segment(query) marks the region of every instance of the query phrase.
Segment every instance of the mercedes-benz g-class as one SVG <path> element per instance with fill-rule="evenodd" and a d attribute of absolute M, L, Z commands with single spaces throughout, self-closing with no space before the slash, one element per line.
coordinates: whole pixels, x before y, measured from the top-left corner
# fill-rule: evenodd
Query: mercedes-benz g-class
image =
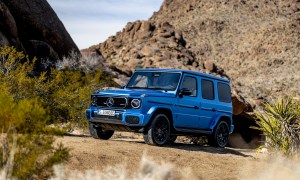
<path fill-rule="evenodd" d="M 229 80 L 203 73 L 185 70 L 171 69 L 137 69 L 123 89 L 119 89 L 105 90 L 94 93 L 91 97 L 91 104 L 90 108 L 86 110 L 86 117 L 89 123 L 89 128 L 91 136 L 95 138 L 108 139 L 113 135 L 114 131 L 131 131 L 143 133 L 144 140 L 147 144 L 156 145 L 161 145 L 174 142 L 179 135 L 192 135 L 194 136 L 207 135 L 210 144 L 219 147 L 224 147 L 228 144 L 229 138 L 229 134 L 233 132 L 234 127 L 232 123 L 232 113 L 231 92 Z"/>

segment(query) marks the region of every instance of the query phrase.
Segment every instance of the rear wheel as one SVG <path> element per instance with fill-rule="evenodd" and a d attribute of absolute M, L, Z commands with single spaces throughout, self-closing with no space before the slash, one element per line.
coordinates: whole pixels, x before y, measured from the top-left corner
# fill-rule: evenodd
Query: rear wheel
<path fill-rule="evenodd" d="M 93 123 L 89 123 L 89 130 L 90 134 L 93 138 L 107 140 L 112 137 L 112 136 L 114 133 L 114 131 L 112 130 L 103 130 L 101 126 L 95 126 Z"/>
<path fill-rule="evenodd" d="M 167 116 L 163 114 L 157 114 L 152 121 L 150 127 L 144 131 L 144 139 L 146 144 L 161 146 L 169 142 L 170 132 L 170 124 L 169 120 Z"/>
<path fill-rule="evenodd" d="M 215 128 L 213 134 L 208 138 L 210 146 L 211 145 L 217 147 L 224 147 L 228 144 L 229 140 L 229 129 L 228 124 L 224 121 L 220 121 Z"/>

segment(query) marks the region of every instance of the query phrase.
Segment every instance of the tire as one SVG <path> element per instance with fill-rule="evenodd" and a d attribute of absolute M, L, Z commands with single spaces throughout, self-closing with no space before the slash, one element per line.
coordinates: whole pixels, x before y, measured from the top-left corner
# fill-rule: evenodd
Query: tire
<path fill-rule="evenodd" d="M 229 142 L 229 127 L 227 123 L 225 121 L 221 120 L 217 125 L 214 130 L 212 135 L 210 136 L 209 136 L 208 140 L 209 144 L 216 147 L 220 147 L 224 148 Z"/>
<path fill-rule="evenodd" d="M 114 131 L 112 130 L 102 130 L 102 128 L 100 127 L 96 127 L 94 124 L 90 123 L 89 124 L 89 131 L 91 136 L 96 139 L 109 140 L 107 139 L 111 138 L 114 133 Z"/>
<path fill-rule="evenodd" d="M 158 146 L 162 146 L 169 142 L 170 132 L 170 124 L 169 120 L 167 116 L 163 114 L 157 114 L 152 121 L 150 127 L 144 131 L 144 137 L 143 135 L 146 144 Z"/>
<path fill-rule="evenodd" d="M 170 135 L 169 138 L 168 143 L 170 144 L 174 144 L 175 140 L 176 142 L 177 136 L 175 135 Z"/>

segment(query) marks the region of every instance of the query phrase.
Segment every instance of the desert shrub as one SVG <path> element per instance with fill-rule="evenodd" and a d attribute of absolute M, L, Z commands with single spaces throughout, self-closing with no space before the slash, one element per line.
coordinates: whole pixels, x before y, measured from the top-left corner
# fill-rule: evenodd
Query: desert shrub
<path fill-rule="evenodd" d="M 63 66 L 61 65 L 59 69 L 50 68 L 50 71 L 37 74 L 34 71 L 35 59 L 29 60 L 23 53 L 17 52 L 13 47 L 0 47 L 0 83 L 8 89 L 14 100 L 18 101 L 27 98 L 39 98 L 43 107 L 49 112 L 48 124 L 59 123 L 70 123 L 74 125 L 85 126 L 86 122 L 84 118 L 84 110 L 88 107 L 90 99 L 90 95 L 97 90 L 104 86 L 110 86 L 114 85 L 109 75 L 99 70 L 90 68 L 93 64 L 97 64 L 100 60 L 92 59 L 92 65 L 87 63 L 83 63 L 89 61 L 85 58 L 79 58 L 74 55 L 69 58 L 64 58 Z M 79 59 L 79 63 L 75 62 Z"/>
<path fill-rule="evenodd" d="M 4 87 L 0 84 L 0 127 L 2 130 L 1 139 L 2 139 L 0 151 L 1 156 L 0 157 L 1 168 L 7 171 L 5 174 L 6 178 L 17 177 L 22 179 L 43 178 L 50 176 L 53 172 L 52 167 L 54 164 L 61 163 L 68 159 L 68 149 L 62 146 L 63 145 L 54 146 L 54 140 L 52 135 L 58 132 L 46 126 L 47 121 L 49 117 L 46 110 L 42 106 L 41 102 L 37 99 L 29 99 L 25 98 L 17 102 L 13 98 Z"/>
<path fill-rule="evenodd" d="M 84 56 L 80 56 L 80 55 L 73 51 L 66 57 L 64 57 L 60 60 L 58 60 L 55 64 L 56 69 L 62 70 L 60 69 L 66 69 L 74 71 L 75 69 L 76 71 L 79 70 L 88 73 L 90 73 L 101 70 L 107 71 L 107 70 L 103 64 L 103 60 L 101 56 L 98 56 L 94 54 L 89 54 Z"/>
<path fill-rule="evenodd" d="M 261 130 L 266 137 L 266 146 L 274 150 L 281 152 L 286 155 L 293 155 L 298 154 L 300 147 L 300 106 L 297 101 L 289 97 L 284 99 L 280 99 L 276 102 L 272 104 L 266 103 L 264 106 L 264 112 L 258 112 L 256 113 L 258 128 L 255 128 Z"/>
<path fill-rule="evenodd" d="M 50 77 L 49 88 L 51 92 L 47 97 L 44 97 L 45 101 L 45 105 L 50 107 L 50 113 L 52 117 L 51 122 L 70 122 L 82 126 L 86 123 L 85 118 L 85 109 L 89 106 L 90 100 L 90 95 L 97 90 L 101 89 L 101 87 L 112 84 L 113 83 L 105 83 L 109 81 L 107 77 L 104 73 L 98 71 L 91 73 L 87 73 L 80 71 L 60 70 L 52 69 Z"/>
<path fill-rule="evenodd" d="M 61 163 L 67 160 L 69 155 L 69 150 L 60 144 L 55 145 L 54 140 L 54 135 L 62 135 L 65 131 L 51 127 L 58 127 L 50 125 L 70 122 L 75 125 L 85 125 L 84 112 L 88 106 L 91 93 L 104 86 L 112 84 L 107 75 L 99 70 L 94 70 L 84 71 L 79 68 L 69 68 L 63 67 L 59 69 L 50 69 L 46 72 L 35 72 L 35 59 L 31 60 L 21 52 L 17 52 L 15 48 L 11 47 L 0 47 L 0 128 L 2 131 L 1 139 L 2 138 L 0 153 L 0 164 L 3 171 L 1 172 L 7 178 L 15 177 L 23 179 L 43 179 L 50 176 L 53 172 L 52 168 L 54 164 Z"/>

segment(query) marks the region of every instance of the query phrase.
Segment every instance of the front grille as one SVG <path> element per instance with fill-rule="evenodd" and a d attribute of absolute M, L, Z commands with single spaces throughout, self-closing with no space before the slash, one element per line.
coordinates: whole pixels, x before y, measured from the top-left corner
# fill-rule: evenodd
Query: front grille
<path fill-rule="evenodd" d="M 111 97 L 97 96 L 96 106 L 100 107 L 104 107 L 121 108 L 125 108 L 127 106 L 128 102 L 127 98 L 125 97 Z"/>
<path fill-rule="evenodd" d="M 114 116 L 108 116 L 100 115 L 94 116 L 101 119 L 119 120 L 122 120 L 122 114 Z"/>

